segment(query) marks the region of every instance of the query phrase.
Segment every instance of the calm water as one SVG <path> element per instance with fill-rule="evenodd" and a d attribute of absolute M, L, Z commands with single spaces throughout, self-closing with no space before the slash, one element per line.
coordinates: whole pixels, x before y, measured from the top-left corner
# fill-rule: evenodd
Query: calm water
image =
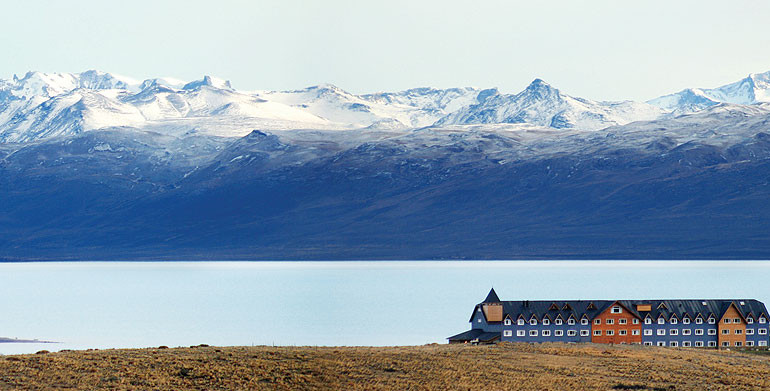
<path fill-rule="evenodd" d="M 405 345 L 445 342 L 446 337 L 468 329 L 467 321 L 474 305 L 483 299 L 492 285 L 503 300 L 532 299 L 691 298 L 755 298 L 770 304 L 770 262 L 752 262 L 530 261 L 464 262 L 371 262 L 147 263 L 50 263 L 0 264 L 0 337 L 61 341 L 57 344 L 0 344 L 0 354 L 25 353 L 41 350 L 167 346 L 185 346 L 204 343 L 212 345 Z"/>

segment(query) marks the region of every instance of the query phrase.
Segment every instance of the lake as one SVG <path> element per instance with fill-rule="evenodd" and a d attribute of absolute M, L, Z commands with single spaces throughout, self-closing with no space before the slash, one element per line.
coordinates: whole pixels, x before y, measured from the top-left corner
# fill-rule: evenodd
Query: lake
<path fill-rule="evenodd" d="M 372 261 L 363 262 L 128 262 L 0 263 L 0 337 L 59 341 L 55 344 L 0 343 L 0 354 L 30 353 L 40 350 L 169 346 L 210 345 L 412 345 L 446 342 L 446 337 L 469 329 L 468 319 L 475 304 L 482 300 L 493 286 L 502 300 L 661 298 L 754 298 L 770 304 L 770 261 Z"/>

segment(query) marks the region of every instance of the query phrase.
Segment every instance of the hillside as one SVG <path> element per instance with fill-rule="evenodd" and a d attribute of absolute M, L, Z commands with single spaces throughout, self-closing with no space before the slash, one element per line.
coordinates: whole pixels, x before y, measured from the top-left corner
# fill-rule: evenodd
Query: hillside
<path fill-rule="evenodd" d="M 271 390 L 322 389 L 334 390 L 353 389 L 551 390 L 756 390 L 770 388 L 770 356 L 727 351 L 673 349 L 634 346 L 501 344 L 494 346 L 433 345 L 413 347 L 240 347 L 219 348 L 203 346 L 190 348 L 83 351 L 0 357 L 0 389 L 248 389 Z"/>

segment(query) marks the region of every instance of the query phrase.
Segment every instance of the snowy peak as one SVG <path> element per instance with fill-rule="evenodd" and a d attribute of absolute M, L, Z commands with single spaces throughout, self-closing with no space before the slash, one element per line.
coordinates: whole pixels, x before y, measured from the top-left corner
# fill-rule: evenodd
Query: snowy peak
<path fill-rule="evenodd" d="M 206 76 L 201 80 L 195 81 L 185 84 L 181 89 L 187 90 L 191 90 L 198 89 L 203 86 L 212 87 L 222 89 L 232 89 L 230 82 L 231 81 L 210 77 L 212 76 Z"/>
<path fill-rule="evenodd" d="M 594 130 L 635 121 L 656 118 L 662 114 L 662 110 L 646 104 L 634 102 L 598 102 L 566 95 L 541 79 L 536 79 L 520 93 L 513 95 L 500 93 L 496 90 L 483 90 L 477 96 L 477 103 L 452 113 L 437 121 L 436 125 L 465 124 L 517 123 L 526 123 L 558 129 L 573 128 Z"/>
<path fill-rule="evenodd" d="M 712 89 L 694 88 L 686 89 L 676 93 L 662 96 L 647 102 L 670 112 L 674 115 L 683 114 L 699 111 L 711 106 L 721 103 L 726 103 L 748 105 L 766 102 L 770 102 L 770 72 L 752 74 L 741 80 Z"/>
<path fill-rule="evenodd" d="M 533 80 L 526 89 L 519 94 L 528 97 L 534 100 L 551 100 L 560 98 L 560 93 L 558 89 L 554 88 L 549 84 L 541 79 L 537 78 Z"/>

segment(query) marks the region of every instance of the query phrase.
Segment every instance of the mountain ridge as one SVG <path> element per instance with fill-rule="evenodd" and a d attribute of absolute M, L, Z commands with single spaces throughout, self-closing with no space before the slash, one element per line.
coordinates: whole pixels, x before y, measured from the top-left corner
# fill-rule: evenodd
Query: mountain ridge
<path fill-rule="evenodd" d="M 483 89 L 470 87 L 439 89 L 424 87 L 395 92 L 383 92 L 356 95 L 330 84 L 321 84 L 297 90 L 281 91 L 238 91 L 228 81 L 208 76 L 189 82 L 168 78 L 154 78 L 141 81 L 101 71 L 91 70 L 80 73 L 57 73 L 27 72 L 24 76 L 0 81 L 0 142 L 27 142 L 47 137 L 73 135 L 80 132 L 118 126 L 132 126 L 150 131 L 200 132 L 217 136 L 240 137 L 257 128 L 268 130 L 295 129 L 408 129 L 437 125 L 524 123 L 558 129 L 597 130 L 611 126 L 696 112 L 721 103 L 756 104 L 770 101 L 770 73 L 750 74 L 747 78 L 713 89 L 691 88 L 644 102 L 624 101 L 595 101 L 569 95 L 538 78 L 516 94 L 501 93 L 497 88 Z M 52 118 L 56 124 L 50 130 Z"/>

